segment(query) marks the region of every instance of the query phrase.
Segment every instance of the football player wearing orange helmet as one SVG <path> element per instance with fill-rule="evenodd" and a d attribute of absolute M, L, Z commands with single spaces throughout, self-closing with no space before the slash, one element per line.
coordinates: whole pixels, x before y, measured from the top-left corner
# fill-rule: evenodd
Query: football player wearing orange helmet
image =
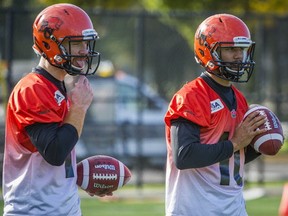
<path fill-rule="evenodd" d="M 254 113 L 245 120 L 241 121 L 248 108 L 247 102 L 244 96 L 232 83 L 237 82 L 247 82 L 252 74 L 254 66 L 253 56 L 255 44 L 251 39 L 249 29 L 243 21 L 234 15 L 226 14 L 216 14 L 203 21 L 196 31 L 194 41 L 194 49 L 196 61 L 206 70 L 199 77 L 183 86 L 174 96 L 171 101 L 165 116 L 167 145 L 166 194 L 166 216 L 192 215 L 197 216 L 209 215 L 218 216 L 246 216 L 245 202 L 242 194 L 243 186 L 243 176 L 244 164 L 260 156 L 249 144 L 254 137 L 266 130 L 256 130 L 266 119 Z"/>
<path fill-rule="evenodd" d="M 4 215 L 42 215 L 57 216 L 62 215 L 81 216 L 80 203 L 76 181 L 76 156 L 74 147 L 81 134 L 86 113 L 93 99 L 93 93 L 86 76 L 96 72 L 100 59 L 100 54 L 94 50 L 98 36 L 87 13 L 77 6 L 70 4 L 56 4 L 46 8 L 37 16 L 33 25 L 33 35 L 34 43 L 33 48 L 40 57 L 40 61 L 37 67 L 17 83 L 10 96 L 7 108 L 3 179 Z M 81 75 L 71 92 L 66 92 L 64 79 L 67 74 L 74 75 Z"/>

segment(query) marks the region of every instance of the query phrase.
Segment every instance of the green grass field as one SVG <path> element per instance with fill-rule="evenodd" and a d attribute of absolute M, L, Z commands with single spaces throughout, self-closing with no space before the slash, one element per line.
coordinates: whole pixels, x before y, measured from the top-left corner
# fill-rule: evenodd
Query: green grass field
<path fill-rule="evenodd" d="M 97 215 L 106 216 L 136 216 L 134 215 L 141 216 L 164 216 L 164 202 L 158 202 L 146 200 L 133 200 L 135 201 L 127 200 L 106 202 L 102 202 L 98 200 L 88 199 L 83 199 L 82 204 L 83 216 L 93 216 Z M 278 209 L 281 197 L 264 197 L 262 198 L 250 201 L 247 201 L 247 210 L 249 215 L 254 216 L 278 216 Z"/>
<path fill-rule="evenodd" d="M 88 198 L 83 198 L 81 201 L 81 205 L 83 216 L 95 216 L 99 215 L 104 216 L 141 216 L 164 216 L 164 203 L 163 199 L 159 200 L 155 199 L 121 199 L 123 198 L 115 199 L 110 199 Z M 249 216 L 278 216 L 278 210 L 281 199 L 281 196 L 268 196 L 246 202 Z M 0 209 L 3 209 L 3 200 L 0 203 Z"/>
<path fill-rule="evenodd" d="M 146 200 L 129 200 L 107 201 L 101 201 L 93 199 L 82 199 L 82 211 L 84 216 L 95 216 L 99 215 L 104 216 L 136 216 L 134 215 L 141 216 L 164 216 L 164 201 Z"/>
<path fill-rule="evenodd" d="M 83 216 L 95 216 L 99 215 L 104 216 L 136 216 L 164 216 L 164 201 L 138 200 L 133 200 L 101 201 L 98 199 L 85 198 L 87 199 L 82 199 L 81 204 Z M 250 201 L 247 201 L 247 210 L 249 215 L 254 216 L 278 216 L 278 209 L 281 197 L 272 197 L 265 197 Z M 0 209 L 3 209 L 3 200 L 0 203 Z"/>

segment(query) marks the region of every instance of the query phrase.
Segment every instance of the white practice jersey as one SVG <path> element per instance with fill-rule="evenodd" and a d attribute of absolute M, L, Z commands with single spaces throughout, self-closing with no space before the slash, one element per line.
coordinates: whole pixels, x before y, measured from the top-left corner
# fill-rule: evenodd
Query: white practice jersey
<path fill-rule="evenodd" d="M 184 85 L 182 89 L 176 93 L 170 103 L 168 111 L 165 116 L 166 128 L 167 151 L 166 186 L 166 216 L 246 216 L 245 203 L 242 192 L 244 182 L 243 178 L 245 158 L 244 149 L 236 152 L 229 158 L 220 162 L 205 167 L 181 170 L 177 169 L 173 161 L 170 130 L 171 124 L 171 120 L 182 117 L 200 126 L 200 143 L 209 144 L 217 143 L 221 140 L 231 139 L 236 128 L 242 120 L 244 115 L 248 108 L 246 100 L 240 92 L 232 86 L 237 101 L 237 105 L 236 109 L 230 110 L 216 92 L 200 77 L 195 80 Z"/>
<path fill-rule="evenodd" d="M 76 184 L 76 164 L 75 153 L 73 150 L 70 156 L 72 160 L 68 159 L 62 166 L 53 166 L 47 163 L 39 153 L 39 152 L 24 154 L 25 150 L 23 147 L 24 152 L 16 158 L 6 157 L 4 164 L 4 171 L 5 185 L 3 185 L 3 193 L 5 202 L 4 211 L 4 216 L 45 216 L 81 216 L 80 205 L 80 201 L 78 193 L 78 188 Z M 12 154 L 16 150 L 9 147 L 5 150 Z M 11 166 L 17 160 L 16 164 L 21 163 L 21 167 Z"/>
<path fill-rule="evenodd" d="M 81 215 L 80 208 L 80 201 L 78 193 L 78 188 L 76 184 L 77 175 L 76 170 L 76 157 L 75 150 L 71 151 L 66 160 L 61 166 L 54 166 L 47 163 L 30 140 L 25 130 L 26 126 L 36 123 L 41 123 L 62 122 L 68 111 L 68 102 L 55 84 L 51 82 L 43 76 L 35 73 L 30 73 L 19 82 L 15 87 L 10 97 L 7 108 L 5 144 L 3 170 L 3 186 L 4 208 L 4 216 L 79 216 Z"/>

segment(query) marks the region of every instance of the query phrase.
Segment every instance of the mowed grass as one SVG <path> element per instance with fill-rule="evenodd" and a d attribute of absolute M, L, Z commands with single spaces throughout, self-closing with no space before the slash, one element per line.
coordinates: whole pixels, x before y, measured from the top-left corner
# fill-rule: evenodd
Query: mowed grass
<path fill-rule="evenodd" d="M 155 216 L 164 216 L 164 201 L 146 200 L 125 200 L 101 201 L 97 199 L 86 198 L 81 200 L 81 205 L 83 216 L 119 216 Z M 249 215 L 254 216 L 278 216 L 278 210 L 281 198 L 280 196 L 274 196 L 272 197 L 265 197 L 249 201 L 247 201 L 247 210 Z M 3 209 L 3 201 L 0 201 L 0 209 Z"/>
<path fill-rule="evenodd" d="M 119 196 L 115 198 L 90 198 L 86 197 L 81 199 L 81 207 L 83 216 L 122 216 L 161 216 L 165 216 L 164 203 L 164 197 L 161 198 L 157 197 L 130 198 L 124 197 L 124 198 Z M 278 216 L 278 211 L 282 196 L 280 195 L 276 196 L 274 195 L 272 196 L 265 196 L 261 198 L 247 201 L 246 205 L 249 216 Z M 0 204 L 0 209 L 3 209 L 3 202 L 1 199 Z M 0 215 L 2 214 L 0 211 Z"/>
<path fill-rule="evenodd" d="M 158 202 L 146 200 L 128 200 L 116 201 L 106 202 L 108 201 L 103 202 L 91 199 L 83 199 L 82 202 L 82 210 L 84 216 L 95 216 L 99 215 L 104 216 L 136 216 L 134 215 L 141 216 L 164 216 L 164 202 Z M 247 201 L 246 206 L 247 204 L 247 209 L 248 215 L 255 216 L 278 216 L 278 210 L 281 198 L 282 197 L 276 196 L 271 197 L 265 197 L 253 200 Z"/>
<path fill-rule="evenodd" d="M 247 211 L 249 216 L 276 216 L 280 215 L 278 213 L 279 207 L 281 200 L 281 196 L 272 196 L 266 197 L 268 196 L 257 199 L 248 201 L 247 200 L 246 205 Z"/>
<path fill-rule="evenodd" d="M 164 216 L 164 201 L 146 200 L 129 200 L 107 201 L 101 201 L 93 199 L 82 199 L 81 206 L 83 216 L 98 216 L 96 215 L 103 216 L 145 216 Z"/>
<path fill-rule="evenodd" d="M 83 199 L 82 202 L 82 206 L 83 216 L 95 216 L 99 215 L 104 216 L 136 216 L 134 215 L 141 216 L 165 216 L 164 209 L 164 202 L 158 202 L 146 200 L 125 200 L 106 202 L 108 201 L 102 202 L 97 200 L 89 199 Z M 249 201 L 246 202 L 247 207 L 247 211 L 249 216 L 278 216 L 278 211 L 279 205 L 281 198 L 274 196 L 272 197 L 265 197 Z"/>

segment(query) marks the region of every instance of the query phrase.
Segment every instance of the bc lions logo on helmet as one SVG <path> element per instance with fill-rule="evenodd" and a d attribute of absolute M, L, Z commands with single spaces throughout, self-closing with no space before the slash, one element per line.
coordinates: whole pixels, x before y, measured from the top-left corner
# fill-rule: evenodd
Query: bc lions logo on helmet
<path fill-rule="evenodd" d="M 48 38 L 51 36 L 54 30 L 59 30 L 61 26 L 63 23 L 63 22 L 60 18 L 56 17 L 49 17 L 49 18 L 42 21 L 40 30 L 38 30 L 43 32 L 45 37 Z"/>

